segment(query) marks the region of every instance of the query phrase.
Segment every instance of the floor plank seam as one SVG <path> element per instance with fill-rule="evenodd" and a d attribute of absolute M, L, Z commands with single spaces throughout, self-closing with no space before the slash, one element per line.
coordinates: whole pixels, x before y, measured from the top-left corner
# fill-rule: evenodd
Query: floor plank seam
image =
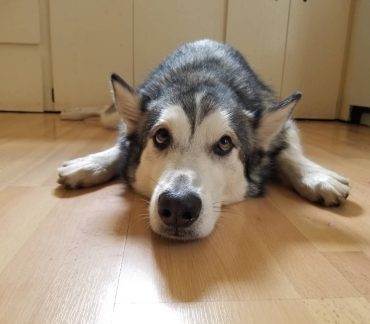
<path fill-rule="evenodd" d="M 122 269 L 124 260 L 124 256 L 126 248 L 129 232 L 131 223 L 132 213 L 134 210 L 135 209 L 131 210 L 130 211 L 128 217 L 128 223 L 125 235 L 125 239 L 124 241 L 122 254 L 118 277 L 115 294 L 113 305 L 113 313 L 114 315 L 116 303 L 118 292 L 119 285 L 121 278 Z M 136 197 L 134 200 L 135 203 L 136 199 Z"/>

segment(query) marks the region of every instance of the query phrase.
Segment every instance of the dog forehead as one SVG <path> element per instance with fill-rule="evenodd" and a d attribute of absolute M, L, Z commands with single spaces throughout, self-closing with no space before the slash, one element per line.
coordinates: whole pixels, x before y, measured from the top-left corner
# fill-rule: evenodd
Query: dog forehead
<path fill-rule="evenodd" d="M 196 125 L 194 133 L 194 137 L 198 139 L 202 139 L 208 142 L 218 140 L 222 136 L 226 134 L 232 134 L 233 130 L 230 126 L 228 117 L 227 113 L 221 110 L 213 110 L 205 116 Z"/>
<path fill-rule="evenodd" d="M 233 133 L 233 129 L 230 126 L 230 117 L 228 112 L 222 110 L 216 109 L 209 110 L 205 113 L 201 107 L 199 106 L 201 95 L 197 95 L 196 99 L 197 105 L 196 109 L 194 111 L 194 116 L 189 117 L 189 112 L 185 110 L 181 104 L 172 104 L 163 109 L 161 114 L 155 126 L 156 127 L 167 127 L 171 132 L 177 142 L 183 144 L 189 143 L 191 138 L 195 139 L 197 143 L 202 142 L 216 141 L 223 135 Z"/>

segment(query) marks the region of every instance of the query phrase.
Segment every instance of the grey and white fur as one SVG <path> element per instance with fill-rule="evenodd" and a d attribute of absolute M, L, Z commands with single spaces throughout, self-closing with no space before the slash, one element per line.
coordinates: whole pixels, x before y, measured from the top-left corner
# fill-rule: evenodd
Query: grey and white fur
<path fill-rule="evenodd" d="M 347 179 L 314 163 L 304 156 L 300 144 L 298 132 L 291 116 L 294 107 L 302 96 L 298 92 L 279 102 L 271 90 L 256 75 L 239 52 L 227 45 L 210 40 L 201 40 L 182 45 L 166 58 L 137 90 L 131 87 L 116 74 L 112 74 L 111 81 L 115 106 L 122 120 L 122 126 L 117 144 L 108 150 L 66 162 L 59 169 L 59 183 L 71 188 L 86 187 L 99 184 L 121 175 L 128 185 L 140 194 L 150 197 L 149 214 L 151 228 L 160 235 L 176 239 L 192 239 L 204 237 L 211 233 L 217 220 L 221 206 L 264 194 L 266 182 L 271 176 L 276 175 L 284 179 L 304 198 L 328 206 L 337 206 L 345 200 L 350 192 Z"/>

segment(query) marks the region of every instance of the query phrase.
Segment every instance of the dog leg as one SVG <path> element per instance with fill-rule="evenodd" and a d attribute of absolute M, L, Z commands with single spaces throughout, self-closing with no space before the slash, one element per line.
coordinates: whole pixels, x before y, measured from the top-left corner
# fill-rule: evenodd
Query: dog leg
<path fill-rule="evenodd" d="M 118 175 L 118 164 L 120 151 L 117 145 L 107 150 L 98 153 L 92 154 L 65 162 L 58 169 L 58 173 L 59 177 L 57 181 L 58 183 L 63 185 L 68 188 L 74 189 L 82 187 L 88 187 L 108 181 Z"/>
<path fill-rule="evenodd" d="M 288 182 L 300 195 L 311 201 L 320 203 L 326 206 L 339 206 L 348 196 L 350 187 L 347 179 L 330 170 L 324 168 L 305 157 L 302 151 L 297 130 L 292 121 L 287 130 L 287 138 L 288 148 L 281 152 L 278 158 L 278 168 L 282 178 Z"/>

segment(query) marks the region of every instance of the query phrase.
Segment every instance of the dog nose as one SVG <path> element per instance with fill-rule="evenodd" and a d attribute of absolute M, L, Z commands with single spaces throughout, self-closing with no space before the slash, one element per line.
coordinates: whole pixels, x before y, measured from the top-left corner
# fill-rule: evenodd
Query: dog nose
<path fill-rule="evenodd" d="M 189 191 L 185 191 L 181 193 L 177 192 L 165 191 L 159 195 L 158 202 L 158 212 L 162 220 L 166 225 L 177 228 L 180 227 L 187 227 L 194 223 L 198 218 L 202 207 L 202 203 L 199 197 L 194 193 Z"/>

